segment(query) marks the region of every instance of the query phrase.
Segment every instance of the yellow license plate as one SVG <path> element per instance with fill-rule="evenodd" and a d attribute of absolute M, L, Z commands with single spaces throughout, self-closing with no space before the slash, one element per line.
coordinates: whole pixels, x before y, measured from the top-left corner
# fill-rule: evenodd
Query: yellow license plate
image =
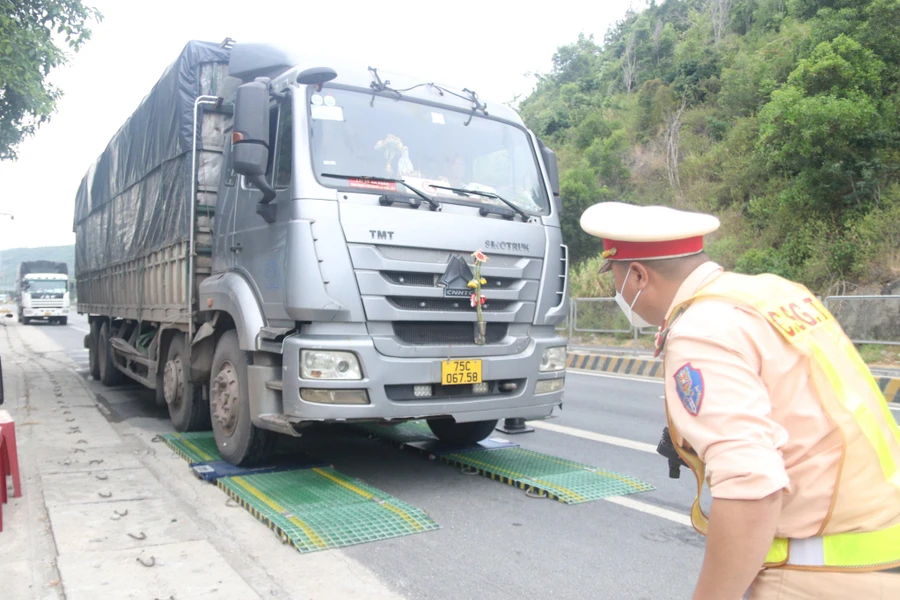
<path fill-rule="evenodd" d="M 442 362 L 442 375 L 441 379 L 442 385 L 457 385 L 482 383 L 482 361 L 479 359 L 465 359 L 463 360 L 450 360 Z"/>
<path fill-rule="evenodd" d="M 45 316 L 51 316 L 51 312 L 47 311 L 45 312 Z"/>

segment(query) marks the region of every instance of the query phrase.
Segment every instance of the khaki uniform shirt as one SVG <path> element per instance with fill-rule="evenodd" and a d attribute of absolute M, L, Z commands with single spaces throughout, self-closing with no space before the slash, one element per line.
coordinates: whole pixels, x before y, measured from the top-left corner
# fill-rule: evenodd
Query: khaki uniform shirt
<path fill-rule="evenodd" d="M 811 381 L 808 360 L 781 337 L 758 313 L 727 300 L 705 299 L 692 306 L 672 323 L 665 344 L 665 396 L 672 422 L 706 465 L 708 481 L 713 498 L 757 500 L 783 489 L 783 506 L 776 533 L 778 537 L 804 538 L 817 535 L 827 517 L 838 476 L 842 451 L 842 437 L 822 408 Z M 692 296 L 698 289 L 724 272 L 719 265 L 709 262 L 697 268 L 682 284 L 668 312 Z"/>

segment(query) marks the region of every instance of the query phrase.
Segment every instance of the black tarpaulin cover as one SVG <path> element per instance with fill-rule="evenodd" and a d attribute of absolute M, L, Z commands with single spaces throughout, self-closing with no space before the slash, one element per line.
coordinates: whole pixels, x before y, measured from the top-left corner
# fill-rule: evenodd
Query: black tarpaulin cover
<path fill-rule="evenodd" d="M 138 257 L 189 238 L 191 153 L 193 140 L 193 114 L 195 98 L 204 94 L 219 95 L 227 69 L 203 69 L 210 63 L 228 64 L 229 51 L 214 43 L 191 41 L 185 47 L 176 61 L 170 66 L 126 122 L 113 137 L 107 147 L 82 180 L 76 198 L 74 229 L 77 237 L 75 273 L 83 273 Z"/>
<path fill-rule="evenodd" d="M 59 274 L 68 275 L 68 270 L 66 262 L 61 262 L 42 260 L 26 261 L 19 264 L 18 271 L 18 277 L 20 278 L 28 274 L 40 273 L 45 274 Z"/>

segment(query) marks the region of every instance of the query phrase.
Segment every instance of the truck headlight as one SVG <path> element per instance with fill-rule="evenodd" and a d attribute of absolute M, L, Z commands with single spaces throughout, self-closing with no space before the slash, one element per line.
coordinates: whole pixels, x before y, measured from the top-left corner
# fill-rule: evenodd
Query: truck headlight
<path fill-rule="evenodd" d="M 548 348 L 544 351 L 541 361 L 539 372 L 548 372 L 564 370 L 566 365 L 567 349 L 565 346 Z"/>
<path fill-rule="evenodd" d="M 317 380 L 358 380 L 362 379 L 361 367 L 355 354 L 348 352 L 331 351 L 301 350 L 301 378 Z"/>

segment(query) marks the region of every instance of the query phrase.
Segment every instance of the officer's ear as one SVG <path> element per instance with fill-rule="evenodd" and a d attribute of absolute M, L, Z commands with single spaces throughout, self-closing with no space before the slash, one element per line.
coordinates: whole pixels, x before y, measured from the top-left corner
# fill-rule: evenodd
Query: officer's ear
<path fill-rule="evenodd" d="M 642 290 L 648 285 L 649 281 L 650 272 L 642 263 L 634 262 L 636 263 L 631 263 L 630 268 L 633 272 L 631 276 L 635 279 L 637 289 Z"/>

